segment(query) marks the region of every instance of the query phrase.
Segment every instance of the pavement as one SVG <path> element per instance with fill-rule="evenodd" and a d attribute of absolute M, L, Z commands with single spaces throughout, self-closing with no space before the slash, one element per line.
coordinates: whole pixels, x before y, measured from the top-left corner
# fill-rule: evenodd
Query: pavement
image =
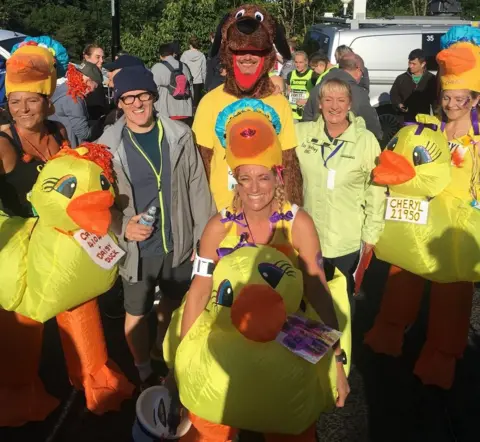
<path fill-rule="evenodd" d="M 426 303 L 415 326 L 409 329 L 406 335 L 403 355 L 398 358 L 376 355 L 363 345 L 362 336 L 371 326 L 378 310 L 387 269 L 383 263 L 374 261 L 368 271 L 365 280 L 362 298 L 358 301 L 354 327 L 353 360 L 354 366 L 350 375 L 351 393 L 344 408 L 323 414 L 318 422 L 318 442 L 480 442 L 480 289 L 475 292 L 468 346 L 463 357 L 457 364 L 455 383 L 449 392 L 433 387 L 424 387 L 412 373 L 413 365 L 423 344 L 428 316 Z M 44 422 L 28 424 L 20 428 L 0 428 L 0 442 L 131 442 L 131 430 L 134 417 L 134 400 L 125 402 L 120 412 L 112 412 L 100 417 L 93 415 L 86 410 L 83 394 L 72 389 L 68 380 L 55 321 L 49 321 L 46 326 L 41 368 L 40 372 L 48 391 L 63 401 L 61 406 Z M 104 315 L 118 300 L 118 292 L 114 290 L 100 298 L 100 304 L 109 354 L 133 382 L 136 378 L 136 373 L 124 339 L 122 319 L 111 319 Z M 250 433 L 242 433 L 240 442 L 262 441 L 261 436 Z"/>

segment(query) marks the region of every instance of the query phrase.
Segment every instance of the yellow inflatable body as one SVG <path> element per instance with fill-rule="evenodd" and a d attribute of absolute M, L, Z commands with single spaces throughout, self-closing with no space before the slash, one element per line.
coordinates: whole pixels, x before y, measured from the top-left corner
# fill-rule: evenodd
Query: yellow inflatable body
<path fill-rule="evenodd" d="M 174 367 L 182 402 L 190 412 L 213 423 L 249 430 L 270 433 L 299 434 L 311 426 L 323 411 L 333 405 L 336 397 L 335 383 L 336 371 L 331 350 L 316 365 L 308 362 L 282 346 L 275 338 L 286 318 L 281 315 L 299 314 L 317 318 L 308 307 L 306 314 L 300 311 L 303 288 L 301 272 L 293 267 L 284 254 L 268 246 L 243 247 L 220 259 L 213 274 L 213 291 L 208 305 L 178 346 L 183 306 L 175 313 L 164 344 L 164 354 L 168 364 Z M 342 274 L 336 274 L 330 285 L 333 295 L 342 333 L 342 345 L 349 358 L 351 346 L 349 302 L 346 291 L 346 281 Z"/>
<path fill-rule="evenodd" d="M 0 308 L 18 313 L 40 322 L 44 322 L 60 313 L 83 303 L 110 289 L 117 277 L 117 265 L 107 269 L 95 262 L 75 238 L 75 234 L 81 230 L 79 223 L 90 232 L 107 231 L 110 220 L 109 209 L 113 202 L 113 190 L 101 167 L 93 161 L 78 159 L 86 149 L 81 148 L 74 151 L 77 155 L 65 154 L 66 148 L 53 159 L 47 162 L 41 171 L 31 194 L 32 205 L 38 214 L 38 218 L 25 219 L 0 215 Z M 89 236 L 94 241 L 94 234 L 83 233 L 83 237 Z"/>
<path fill-rule="evenodd" d="M 451 153 L 445 135 L 440 131 L 441 123 L 433 117 L 421 115 L 417 118 L 421 123 L 402 128 L 389 144 L 380 157 L 380 164 L 374 171 L 374 181 L 380 184 L 388 185 L 390 193 L 385 216 L 385 227 L 382 235 L 375 247 L 375 254 L 380 259 L 429 280 L 442 283 L 480 280 L 480 210 L 471 206 L 472 198 L 468 190 L 471 170 L 466 164 L 463 168 L 452 165 Z M 465 140 L 465 149 L 473 149 L 472 139 Z M 466 185 L 462 175 L 468 176 Z M 466 160 L 472 161 L 468 152 Z"/>

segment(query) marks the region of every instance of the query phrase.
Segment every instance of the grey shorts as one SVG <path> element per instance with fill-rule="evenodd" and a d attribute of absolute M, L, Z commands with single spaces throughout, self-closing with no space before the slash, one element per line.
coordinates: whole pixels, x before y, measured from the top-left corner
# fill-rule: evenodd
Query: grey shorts
<path fill-rule="evenodd" d="M 173 252 L 164 256 L 141 258 L 140 265 L 140 272 L 141 278 L 138 282 L 131 284 L 122 278 L 124 294 L 124 304 L 126 312 L 134 316 L 142 316 L 150 312 L 153 306 L 155 295 L 155 288 L 158 284 L 162 295 L 170 299 L 181 301 L 188 290 L 191 282 L 192 266 L 192 262 L 188 260 L 176 267 L 172 267 L 173 259 Z"/>

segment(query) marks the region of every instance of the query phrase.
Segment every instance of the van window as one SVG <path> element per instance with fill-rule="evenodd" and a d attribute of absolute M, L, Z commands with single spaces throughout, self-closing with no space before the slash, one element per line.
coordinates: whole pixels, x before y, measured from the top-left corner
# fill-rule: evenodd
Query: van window
<path fill-rule="evenodd" d="M 325 54 L 329 55 L 330 37 L 320 31 L 318 31 L 313 29 L 308 32 L 304 40 L 303 49 L 308 55 L 309 57 L 315 52 L 322 50 Z"/>
<path fill-rule="evenodd" d="M 363 58 L 366 66 L 369 70 L 381 70 L 404 71 L 408 68 L 408 55 L 414 49 L 421 48 L 421 34 L 392 34 L 388 35 L 372 35 L 357 38 L 352 42 L 350 46 L 352 50 Z"/>
<path fill-rule="evenodd" d="M 440 40 L 443 33 L 427 33 L 422 35 L 422 48 L 426 55 L 427 70 L 434 71 L 438 71 L 438 65 L 436 61 L 436 56 L 440 50 Z"/>

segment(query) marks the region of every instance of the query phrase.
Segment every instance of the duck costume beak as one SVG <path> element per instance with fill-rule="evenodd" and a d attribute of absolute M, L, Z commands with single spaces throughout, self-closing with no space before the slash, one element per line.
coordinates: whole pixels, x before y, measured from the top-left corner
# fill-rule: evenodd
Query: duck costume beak
<path fill-rule="evenodd" d="M 102 190 L 87 193 L 79 196 L 71 201 L 67 207 L 67 213 L 72 220 L 81 228 L 91 233 L 102 236 L 107 235 L 111 220 L 111 215 L 110 208 L 114 202 L 114 198 L 110 191 Z"/>
<path fill-rule="evenodd" d="M 252 284 L 244 287 L 233 304 L 231 311 L 231 316 L 232 322 L 239 332 L 248 339 L 255 342 L 269 342 L 274 340 L 282 329 L 287 317 L 285 305 L 281 296 L 270 286 L 258 284 Z"/>
<path fill-rule="evenodd" d="M 384 150 L 379 157 L 379 164 L 373 171 L 373 180 L 376 184 L 383 185 L 396 185 L 405 183 L 413 179 L 416 175 L 415 169 L 405 157 L 389 150 Z"/>

